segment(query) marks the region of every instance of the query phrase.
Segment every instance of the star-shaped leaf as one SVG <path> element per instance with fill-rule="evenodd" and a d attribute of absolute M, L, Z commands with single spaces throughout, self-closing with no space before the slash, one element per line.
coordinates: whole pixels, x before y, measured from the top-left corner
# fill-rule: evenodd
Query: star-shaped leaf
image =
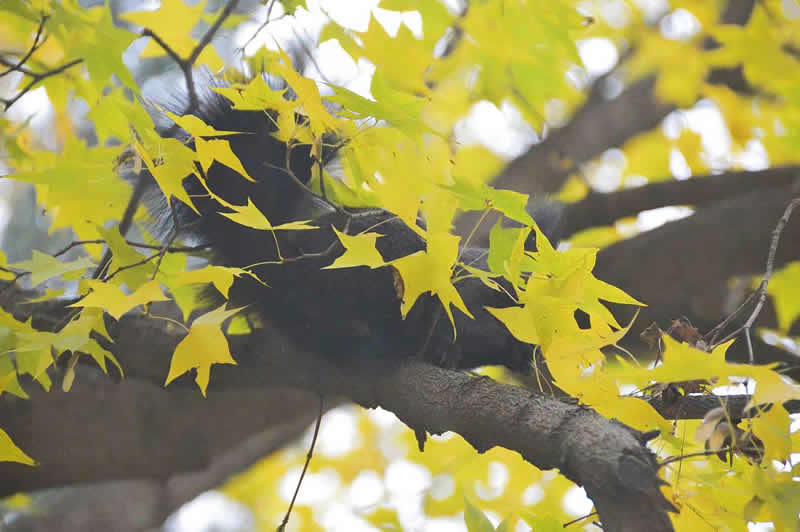
<path fill-rule="evenodd" d="M 195 381 L 205 397 L 209 381 L 211 364 L 236 364 L 230 353 L 228 342 L 221 329 L 222 323 L 242 309 L 225 310 L 224 305 L 195 319 L 186 337 L 178 344 L 173 355 L 168 375 L 165 382 L 165 386 L 179 376 L 192 369 L 197 369 Z"/>
<path fill-rule="evenodd" d="M 134 307 L 155 301 L 165 301 L 170 300 L 163 293 L 157 281 L 151 281 L 143 285 L 133 293 L 129 295 L 125 294 L 118 285 L 94 280 L 88 283 L 92 291 L 81 300 L 69 306 L 72 307 L 94 307 L 104 309 L 108 314 L 117 319 Z"/>

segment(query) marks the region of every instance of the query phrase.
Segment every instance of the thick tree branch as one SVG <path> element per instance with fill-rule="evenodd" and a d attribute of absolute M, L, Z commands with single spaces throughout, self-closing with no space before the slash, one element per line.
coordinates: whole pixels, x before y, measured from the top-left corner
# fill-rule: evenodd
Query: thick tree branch
<path fill-rule="evenodd" d="M 262 403 L 268 386 L 293 386 L 335 396 L 343 393 L 365 407 L 383 406 L 395 413 L 415 430 L 436 433 L 454 429 L 481 451 L 497 445 L 518 451 L 531 463 L 543 469 L 558 468 L 567 476 L 586 487 L 609 530 L 671 530 L 666 502 L 660 492 L 653 459 L 634 431 L 597 415 L 592 410 L 508 385 L 419 362 L 401 363 L 390 358 L 366 359 L 354 365 L 339 363 L 300 350 L 279 330 L 265 329 L 247 337 L 231 337 L 232 351 L 240 354 L 239 366 L 214 366 L 209 400 L 213 405 L 231 391 L 252 390 L 251 399 L 242 398 L 234 410 L 252 417 Z M 96 400 L 94 408 L 83 413 L 65 411 L 75 388 L 70 394 L 38 394 L 30 400 L 3 404 L 3 426 L 23 445 L 38 444 L 28 450 L 35 455 L 47 445 L 61 449 L 68 439 L 52 437 L 59 432 L 66 433 L 90 429 L 97 437 L 90 437 L 85 452 L 97 455 L 103 417 L 92 417 L 100 405 L 115 417 L 126 419 L 133 425 L 150 418 L 150 430 L 118 436 L 127 439 L 172 429 L 157 420 L 162 419 L 150 406 L 147 418 L 137 409 L 122 411 L 115 405 Z M 131 378 L 148 380 L 160 386 L 168 367 L 170 354 L 181 337 L 153 319 L 132 316 L 123 318 L 116 331 L 115 353 Z M 188 374 L 172 384 L 164 394 L 175 395 L 189 407 L 192 401 L 204 402 Z M 59 405 L 63 421 L 43 419 L 30 409 L 49 400 Z M 184 449 L 188 441 L 203 440 L 207 426 L 193 427 L 181 424 L 186 436 L 171 445 Z M 3 465 L 1 485 L 24 486 L 22 474 Z M 36 423 L 48 429 L 49 438 L 36 440 L 28 430 L 20 434 L 16 430 Z M 128 455 L 99 456 L 101 463 L 142 459 Z M 165 423 L 169 412 L 179 421 L 183 409 L 176 403 L 163 413 Z M 75 470 L 63 482 L 77 481 Z M 216 411 L 220 420 L 232 413 Z M 117 442 L 118 449 L 126 449 L 128 442 Z M 180 463 L 169 468 L 174 472 Z M 80 441 L 87 442 L 85 433 Z"/>
<path fill-rule="evenodd" d="M 508 165 L 494 183 L 497 187 L 511 189 L 537 196 L 555 193 L 561 188 L 569 175 L 582 165 L 601 154 L 607 149 L 618 146 L 638 134 L 656 127 L 669 113 L 676 109 L 674 105 L 661 102 L 654 94 L 656 76 L 650 76 L 629 85 L 622 93 L 612 99 L 607 98 L 606 78 L 602 78 L 593 85 L 586 101 L 565 126 L 555 130 L 543 141 Z M 742 25 L 747 23 L 754 7 L 754 0 L 730 0 L 720 19 L 723 23 Z M 741 69 L 713 69 L 708 76 L 709 82 L 729 85 L 735 90 L 744 86 L 746 82 L 741 75 Z"/>
<path fill-rule="evenodd" d="M 723 406 L 731 419 L 740 419 L 746 417 L 745 408 L 752 396 L 746 395 L 731 395 L 727 396 L 711 395 L 691 395 L 684 397 L 679 397 L 673 400 L 667 399 L 662 396 L 652 398 L 647 401 L 664 417 L 668 419 L 702 419 L 709 410 Z M 783 406 L 790 412 L 800 412 L 800 401 L 793 400 L 786 402 Z"/>
<path fill-rule="evenodd" d="M 92 368 L 79 367 L 74 388 L 68 393 L 59 391 L 61 372 L 53 372 L 57 385 L 48 393 L 32 382 L 25 387 L 31 398 L 25 401 L 4 393 L 0 401 L 0 417 L 3 426 L 23 448 L 42 464 L 35 468 L 13 463 L 0 463 L 0 495 L 70 484 L 141 478 L 179 483 L 181 496 L 176 498 L 176 505 L 192 497 L 198 486 L 201 491 L 216 485 L 262 456 L 268 455 L 300 433 L 313 418 L 316 402 L 314 395 L 297 390 L 277 387 L 219 391 L 204 401 L 196 391 L 186 388 L 165 391 L 161 385 L 130 377 L 118 385 Z M 262 447 L 258 452 L 249 454 L 245 464 L 234 467 L 234 458 L 221 459 L 243 442 L 267 431 L 274 437 L 278 426 L 283 433 L 280 442 Z M 190 475 L 179 481 L 174 478 L 179 473 Z"/>
<path fill-rule="evenodd" d="M 564 210 L 564 224 L 563 231 L 565 237 L 587 228 L 608 225 L 621 218 L 634 215 L 643 211 L 673 205 L 685 205 L 700 206 L 757 190 L 800 182 L 800 167 L 790 166 L 754 171 L 731 172 L 715 175 L 694 177 L 685 181 L 672 180 L 654 183 L 631 189 L 623 189 L 610 193 L 591 193 L 581 201 L 566 206 Z"/>

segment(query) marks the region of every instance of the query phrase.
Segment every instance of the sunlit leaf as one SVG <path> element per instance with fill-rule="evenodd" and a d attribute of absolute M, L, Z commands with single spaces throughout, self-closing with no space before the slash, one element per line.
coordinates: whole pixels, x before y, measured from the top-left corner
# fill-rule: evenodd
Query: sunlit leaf
<path fill-rule="evenodd" d="M 227 310 L 222 306 L 195 319 L 187 335 L 177 346 L 171 360 L 170 369 L 165 382 L 165 386 L 179 376 L 192 369 L 197 369 L 195 381 L 205 397 L 209 381 L 211 365 L 216 364 L 236 364 L 230 353 L 228 342 L 221 329 L 222 323 L 242 309 L 235 309 Z"/>

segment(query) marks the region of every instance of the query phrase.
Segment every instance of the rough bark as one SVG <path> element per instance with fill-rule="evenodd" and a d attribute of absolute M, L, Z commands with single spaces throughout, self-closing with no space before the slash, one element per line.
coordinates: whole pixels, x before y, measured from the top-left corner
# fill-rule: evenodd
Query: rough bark
<path fill-rule="evenodd" d="M 384 358 L 363 361 L 356 365 L 342 364 L 302 351 L 278 330 L 265 329 L 248 338 L 232 337 L 232 352 L 245 354 L 236 366 L 215 366 L 208 398 L 213 403 L 231 393 L 230 411 L 207 413 L 209 419 L 235 415 L 237 411 L 255 418 L 258 427 L 258 409 L 266 398 L 264 390 L 274 386 L 291 386 L 332 396 L 345 395 L 365 407 L 381 406 L 395 413 L 413 429 L 437 434 L 454 429 L 481 452 L 497 445 L 518 451 L 532 464 L 544 469 L 559 468 L 567 477 L 584 486 L 609 530 L 671 530 L 667 503 L 660 491 L 653 457 L 634 430 L 604 418 L 590 409 L 516 387 L 411 360 L 401 361 Z M 137 423 L 145 414 L 135 409 L 105 417 L 86 412 L 84 418 L 48 426 L 30 423 L 36 413 L 8 403 L 7 394 L 3 396 L 3 425 L 21 445 L 36 455 L 50 444 L 49 456 L 55 456 L 78 439 L 90 447 L 88 453 L 71 457 L 79 466 L 66 477 L 50 471 L 59 466 L 49 462 L 36 471 L 7 465 L 0 466 L 0 485 L 12 490 L 46 485 L 42 476 L 37 480 L 25 474 L 53 475 L 58 480 L 78 482 L 81 468 L 91 465 L 90 453 L 100 457 L 100 466 L 115 459 L 101 455 L 109 450 L 100 434 L 107 434 L 113 449 L 152 434 L 156 442 L 160 430 L 171 430 L 149 416 L 141 422 L 150 424 L 144 429 Z M 161 385 L 169 363 L 169 356 L 182 335 L 144 317 L 130 316 L 120 320 L 114 352 L 126 370 L 127 379 L 115 387 L 121 391 L 133 379 Z M 217 439 L 218 424 L 186 429 L 185 438 L 171 443 L 188 455 L 172 465 L 170 471 L 191 470 L 210 461 L 210 450 L 198 442 Z M 175 394 L 178 401 L 204 403 L 188 374 L 154 396 Z M 51 402 L 50 411 L 64 413 L 71 394 L 35 394 L 29 402 L 32 409 L 47 397 L 58 403 L 57 409 Z M 168 409 L 177 424 L 191 407 L 174 404 Z M 124 441 L 113 440 L 121 423 L 133 425 Z M 94 410 L 114 412 L 115 403 L 96 401 Z M 105 471 L 113 478 L 130 473 L 109 466 Z M 86 480 L 99 480 L 99 474 L 83 468 Z M 86 440 L 85 436 L 77 435 L 78 427 L 99 437 Z"/>
<path fill-rule="evenodd" d="M 680 205 L 699 207 L 737 196 L 773 187 L 782 187 L 800 182 L 800 168 L 795 166 L 770 168 L 757 171 L 738 171 L 706 176 L 699 176 L 683 181 L 671 180 L 654 183 L 635 188 L 623 189 L 610 193 L 601 193 L 591 192 L 582 200 L 564 207 L 563 216 L 562 236 L 566 238 L 581 230 L 610 224 L 622 218 L 635 215 L 643 211 L 667 206 Z"/>

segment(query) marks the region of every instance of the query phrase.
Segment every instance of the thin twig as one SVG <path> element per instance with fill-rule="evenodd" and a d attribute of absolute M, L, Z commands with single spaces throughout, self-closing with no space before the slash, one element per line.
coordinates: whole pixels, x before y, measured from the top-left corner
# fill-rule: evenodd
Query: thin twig
<path fill-rule="evenodd" d="M 563 528 L 567 528 L 567 527 L 577 523 L 593 516 L 598 515 L 597 511 L 594 511 L 590 513 L 567 522 L 563 524 Z"/>
<path fill-rule="evenodd" d="M 307 453 L 305 462 L 302 470 L 295 490 L 286 513 L 281 523 L 277 529 L 278 532 L 283 532 L 287 525 L 301 485 L 311 460 L 318 435 L 323 414 L 323 401 L 324 397 L 321 393 L 319 396 L 319 409 L 311 442 L 310 447 Z"/>
<path fill-rule="evenodd" d="M 34 40 L 33 44 L 23 57 L 15 64 L 6 64 L 9 68 L 4 72 L 0 73 L 0 77 L 4 76 L 12 72 L 17 71 L 23 72 L 23 66 L 32 55 L 40 46 L 39 41 L 43 33 L 44 26 L 48 18 L 48 15 L 42 15 Z M 28 72 L 28 75 L 33 75 Z"/>
<path fill-rule="evenodd" d="M 161 252 L 157 252 L 139 261 L 120 267 L 103 279 L 107 282 L 115 276 L 123 271 L 145 264 L 161 256 Z"/>
<path fill-rule="evenodd" d="M 781 234 L 788 222 L 795 207 L 800 206 L 800 197 L 791 200 L 772 232 L 772 237 L 767 260 L 765 274 L 756 292 L 758 299 L 753 311 L 745 323 L 739 328 L 718 342 L 714 347 L 727 341 L 744 331 L 747 343 L 749 362 L 754 363 L 754 356 L 750 334 L 750 329 L 760 313 L 766 300 L 768 284 L 773 272 L 774 266 L 774 261 L 778 246 Z"/>
<path fill-rule="evenodd" d="M 214 23 L 201 38 L 188 57 L 184 59 L 158 35 L 150 29 L 145 28 L 140 35 L 152 38 L 177 64 L 182 72 L 186 81 L 189 104 L 182 114 L 189 114 L 198 109 L 200 103 L 193 77 L 192 69 L 200 54 L 211 41 L 224 22 L 231 14 L 236 7 L 239 0 L 230 0 L 223 9 Z M 166 132 L 166 136 L 171 136 L 178 128 L 176 123 Z"/>
<path fill-rule="evenodd" d="M 704 337 L 708 345 L 715 345 L 718 336 L 730 323 L 734 318 L 740 314 L 743 310 L 756 296 L 757 292 L 753 290 L 747 297 L 739 306 L 739 307 L 730 314 L 719 324 L 705 334 Z"/>
<path fill-rule="evenodd" d="M 707 450 L 698 452 L 675 456 L 666 459 L 657 465 L 659 469 L 667 465 L 672 463 L 681 461 L 685 459 L 698 457 L 702 457 L 724 453 L 733 451 L 733 449 L 729 446 L 714 450 Z"/>
<path fill-rule="evenodd" d="M 11 99 L 0 99 L 3 103 L 6 111 L 33 88 L 37 84 L 52 76 L 59 74 L 76 65 L 83 62 L 83 59 L 79 58 L 71 61 L 57 68 L 41 73 L 34 73 L 30 72 L 25 74 L 32 78 L 30 82 L 24 87 Z"/>
<path fill-rule="evenodd" d="M 236 51 L 243 54 L 245 48 L 253 41 L 256 37 L 271 21 L 270 19 L 271 13 L 275 3 L 275 0 L 269 0 L 269 4 L 267 6 L 267 11 L 265 20 L 247 41 L 239 48 Z"/>
<path fill-rule="evenodd" d="M 161 248 L 158 253 L 159 256 L 151 277 L 154 280 L 159 270 L 164 257 L 168 250 L 180 233 L 181 227 L 176 208 L 171 197 L 168 201 L 173 225 L 172 232 L 170 236 Z"/>
<path fill-rule="evenodd" d="M 140 174 L 118 227 L 120 234 L 124 237 L 132 224 L 137 209 L 147 187 L 147 180 Z M 111 249 L 109 247 L 105 252 L 100 262 L 92 275 L 92 279 L 99 279 L 110 263 L 112 255 Z"/>

